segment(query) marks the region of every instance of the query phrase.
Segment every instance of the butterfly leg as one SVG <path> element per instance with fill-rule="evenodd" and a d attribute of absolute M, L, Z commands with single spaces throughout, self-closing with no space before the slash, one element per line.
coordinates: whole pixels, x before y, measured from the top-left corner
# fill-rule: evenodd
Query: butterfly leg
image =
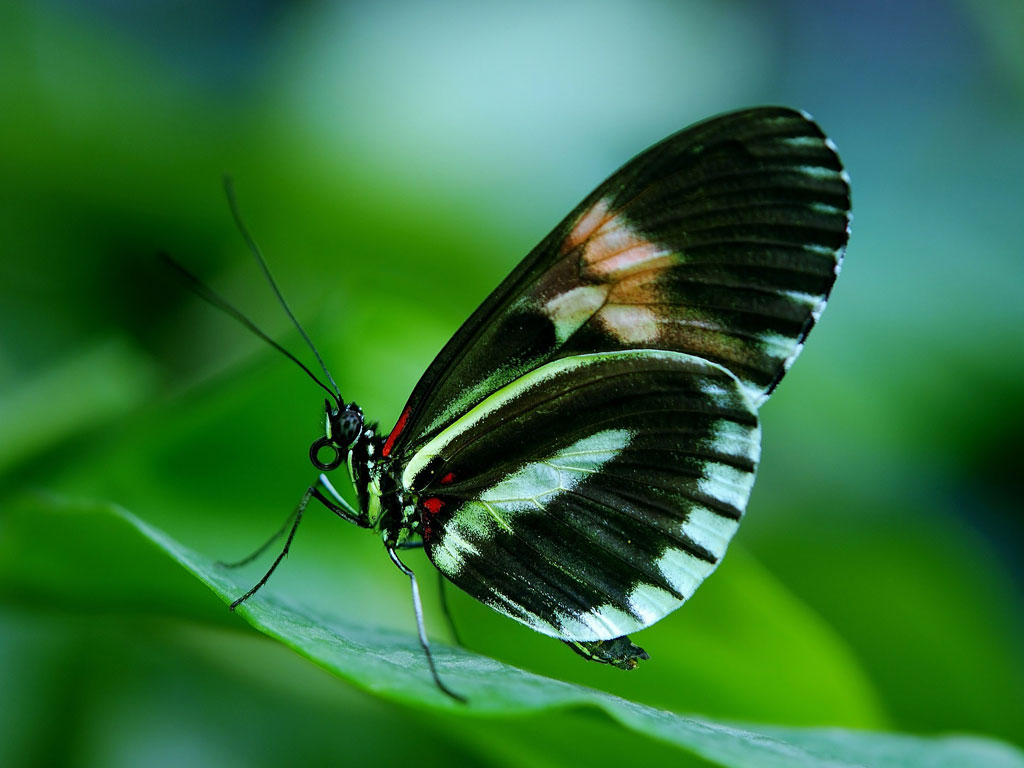
<path fill-rule="evenodd" d="M 232 562 L 217 561 L 218 567 L 231 568 L 237 568 L 248 564 L 260 556 L 276 541 L 289 530 L 293 523 L 294 519 L 298 513 L 297 507 L 290 514 L 281 528 L 275 533 L 263 544 L 251 554 L 240 560 Z"/>
<path fill-rule="evenodd" d="M 467 700 L 447 687 L 441 680 L 436 669 L 424 627 L 422 607 L 417 581 L 414 572 L 400 560 L 394 548 L 386 547 L 389 556 L 393 563 L 410 579 L 413 602 L 420 644 L 425 654 L 431 674 L 438 688 L 453 699 L 465 703 Z"/>
<path fill-rule="evenodd" d="M 219 563 L 225 567 L 233 568 L 247 564 L 264 552 L 270 545 L 288 531 L 284 547 L 262 578 L 248 591 L 229 606 L 232 611 L 262 588 L 283 559 L 287 555 L 299 524 L 311 498 L 315 499 L 328 509 L 343 519 L 362 527 L 366 526 L 353 508 L 340 496 L 322 473 L 318 480 L 339 503 L 327 498 L 314 484 L 308 488 L 282 528 L 252 554 L 242 560 L 232 563 Z"/>
<path fill-rule="evenodd" d="M 456 644 L 463 648 L 463 644 L 456 628 L 448 603 L 446 587 L 447 581 L 441 572 L 437 570 L 438 582 L 439 600 L 442 611 L 446 619 L 450 632 Z M 421 549 L 425 547 L 423 541 L 405 541 L 395 547 L 400 550 Z"/>
<path fill-rule="evenodd" d="M 334 503 L 324 498 L 313 488 L 306 491 L 333 512 L 349 522 L 359 524 L 358 514 L 349 504 L 334 488 L 327 479 L 325 475 L 321 474 L 318 480 L 328 491 L 338 503 Z M 217 561 L 218 566 L 228 568 L 237 568 L 248 564 L 260 556 L 276 541 L 288 531 L 298 513 L 298 507 L 291 513 L 281 528 L 256 550 L 245 558 L 232 562 Z M 308 499 L 304 499 L 304 503 L 308 503 Z"/>
<path fill-rule="evenodd" d="M 361 527 L 367 527 L 356 509 L 352 507 L 349 503 L 333 486 L 325 474 L 321 473 L 318 477 L 317 482 L 324 487 L 333 499 L 333 503 L 321 495 L 314 485 L 311 489 L 315 498 L 330 510 L 346 521 L 353 523 Z"/>
<path fill-rule="evenodd" d="M 230 604 L 229 608 L 232 612 L 242 603 L 248 599 L 264 586 L 281 561 L 288 553 L 295 534 L 309 500 L 317 490 L 312 485 L 303 496 L 292 515 L 293 521 L 282 550 L 262 578 L 248 591 Z M 276 535 L 255 554 L 258 554 L 278 537 Z"/>
<path fill-rule="evenodd" d="M 621 669 L 628 670 L 635 669 L 639 661 L 650 659 L 649 655 L 640 647 L 631 642 L 628 636 L 624 636 L 602 641 L 563 641 L 575 652 L 586 659 L 600 663 L 606 663 Z"/>

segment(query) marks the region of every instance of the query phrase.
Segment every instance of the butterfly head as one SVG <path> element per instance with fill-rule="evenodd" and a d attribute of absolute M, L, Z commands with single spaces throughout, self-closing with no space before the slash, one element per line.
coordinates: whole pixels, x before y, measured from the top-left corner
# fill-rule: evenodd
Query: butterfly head
<path fill-rule="evenodd" d="M 325 471 L 333 470 L 341 464 L 346 454 L 362 432 L 363 424 L 363 413 L 356 404 L 340 402 L 336 405 L 325 399 L 325 435 L 312 443 L 309 453 L 311 461 L 316 468 Z"/>

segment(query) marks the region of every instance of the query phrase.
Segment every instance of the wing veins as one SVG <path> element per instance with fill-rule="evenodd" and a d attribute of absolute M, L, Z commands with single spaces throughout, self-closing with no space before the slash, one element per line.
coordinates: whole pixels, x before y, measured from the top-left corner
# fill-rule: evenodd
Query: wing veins
<path fill-rule="evenodd" d="M 584 426 L 568 434 L 570 438 L 579 435 L 585 436 L 595 434 L 600 431 L 599 427 L 612 424 L 626 417 L 636 417 L 656 414 L 677 413 L 709 415 L 742 423 L 737 417 L 744 414 L 753 415 L 751 411 L 743 411 L 735 409 L 720 409 L 716 411 L 699 410 L 692 408 L 673 407 L 630 411 L 626 414 L 618 414 L 597 422 L 589 422 Z M 590 386 L 591 381 L 577 387 L 562 391 L 555 395 L 512 414 L 500 421 L 497 426 L 504 425 L 515 419 L 523 416 L 543 405 L 577 391 L 585 386 Z M 478 430 L 481 434 L 468 440 L 456 450 L 442 460 L 447 464 L 451 464 L 459 455 L 485 437 L 487 433 Z M 612 378 L 631 375 L 636 372 L 628 371 L 605 376 L 601 381 L 606 381 Z M 639 399 L 643 396 L 637 393 L 633 399 Z M 756 424 L 756 415 L 751 423 Z"/>
<path fill-rule="evenodd" d="M 625 564 L 629 569 L 651 579 L 658 580 L 656 585 L 669 591 L 681 599 L 686 599 L 677 592 L 659 572 L 640 567 L 634 562 L 609 547 L 602 541 L 591 536 L 587 530 L 578 528 L 566 521 L 563 517 L 556 515 L 546 507 L 542 507 L 542 511 L 549 519 L 553 520 L 561 527 L 568 530 L 574 534 L 580 535 L 602 552 Z M 565 489 L 567 493 L 585 498 L 593 503 L 615 511 L 612 507 L 597 500 L 579 493 L 574 489 Z M 605 596 L 611 598 L 607 601 L 613 605 L 620 606 L 618 600 L 604 590 L 600 590 Z M 636 522 L 646 523 L 643 519 Z"/>
<path fill-rule="evenodd" d="M 632 514 L 601 499 L 572 489 L 568 492 L 580 497 L 599 507 L 622 515 L 655 531 L 679 546 L 683 550 L 706 563 L 713 565 L 719 560 L 687 537 L 672 530 L 653 523 L 648 519 Z M 635 564 L 629 563 L 635 570 L 640 570 Z M 684 519 L 678 521 L 680 526 L 684 524 Z M 590 517 L 596 517 L 591 513 L 587 512 L 583 509 Z M 643 573 L 654 573 L 654 571 L 648 571 L 644 570 Z M 673 593 L 683 597 L 673 589 Z M 661 509 L 669 509 L 662 505 Z M 586 536 L 586 531 L 581 532 Z M 632 502 L 636 499 L 628 499 Z"/>

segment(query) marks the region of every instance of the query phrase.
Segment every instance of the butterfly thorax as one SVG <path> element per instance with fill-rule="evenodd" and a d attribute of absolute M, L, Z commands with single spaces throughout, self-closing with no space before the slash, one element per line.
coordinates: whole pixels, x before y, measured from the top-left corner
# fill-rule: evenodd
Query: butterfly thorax
<path fill-rule="evenodd" d="M 407 497 L 397 477 L 398 470 L 393 461 L 382 455 L 383 440 L 377 433 L 375 424 L 367 424 L 348 451 L 348 465 L 351 478 L 358 497 L 360 510 L 365 517 L 367 527 L 379 532 L 388 546 L 396 546 L 405 541 L 413 530 L 415 517 L 415 507 Z"/>

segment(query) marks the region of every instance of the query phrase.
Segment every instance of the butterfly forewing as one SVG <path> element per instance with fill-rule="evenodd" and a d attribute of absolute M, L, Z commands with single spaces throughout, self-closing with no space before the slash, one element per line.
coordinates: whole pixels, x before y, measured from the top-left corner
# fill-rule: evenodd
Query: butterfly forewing
<path fill-rule="evenodd" d="M 542 366 L 492 394 L 437 435 L 409 459 L 402 484 L 417 491 L 424 512 L 422 533 L 428 557 L 451 581 L 478 599 L 546 634 L 573 640 L 610 639 L 647 626 L 678 607 L 718 564 L 745 508 L 760 450 L 756 410 L 735 376 L 721 366 L 682 353 L 639 350 L 570 356 Z"/>
<path fill-rule="evenodd" d="M 556 359 L 595 352 L 631 349 L 660 349 L 687 353 L 724 366 L 736 376 L 758 406 L 785 373 L 821 312 L 837 274 L 848 234 L 850 188 L 832 144 L 804 113 L 771 106 L 724 115 L 686 129 L 643 152 L 610 177 L 553 230 L 463 325 L 423 376 L 385 446 L 385 455 L 408 456 L 487 396 L 534 369 Z"/>

